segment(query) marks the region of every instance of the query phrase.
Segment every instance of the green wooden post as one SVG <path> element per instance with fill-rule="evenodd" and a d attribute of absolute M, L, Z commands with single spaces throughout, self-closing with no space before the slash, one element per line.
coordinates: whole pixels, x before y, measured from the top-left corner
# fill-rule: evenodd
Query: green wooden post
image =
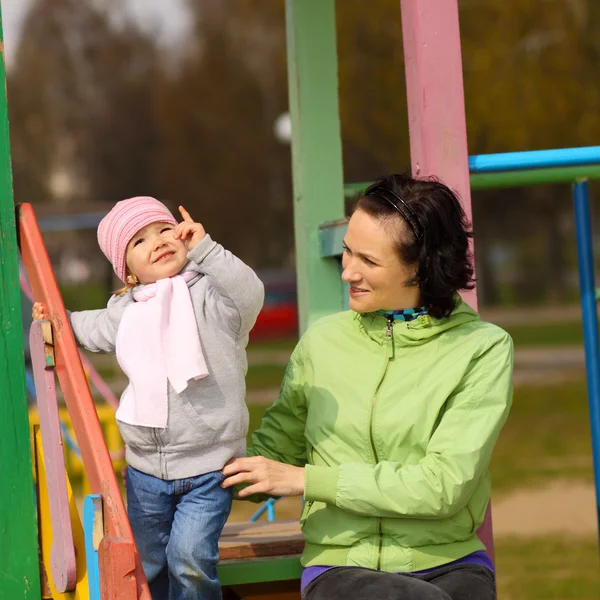
<path fill-rule="evenodd" d="M 0 85 L 2 92 L 0 99 L 0 347 L 0 454 L 0 554 L 2 561 L 0 572 L 0 598 L 39 599 L 41 595 L 39 572 L 37 537 L 37 519 L 35 506 L 24 368 L 23 335 L 18 268 L 18 254 L 13 199 L 4 54 L 1 9 L 0 11 L 0 40 L 2 51 L 0 58 Z"/>
<path fill-rule="evenodd" d="M 286 0 L 288 77 L 290 110 L 292 125 L 292 158 L 294 189 L 294 218 L 297 278 L 301 332 L 312 321 L 322 315 L 342 310 L 344 306 L 344 288 L 339 276 L 339 262 L 332 258 L 324 259 L 320 258 L 319 225 L 324 222 L 344 218 L 343 174 L 338 95 L 337 57 L 335 19 L 335 0 Z"/>

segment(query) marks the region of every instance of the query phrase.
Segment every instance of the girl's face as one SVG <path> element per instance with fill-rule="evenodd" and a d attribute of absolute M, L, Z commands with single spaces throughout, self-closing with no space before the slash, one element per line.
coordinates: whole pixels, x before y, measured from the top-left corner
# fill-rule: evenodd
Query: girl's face
<path fill-rule="evenodd" d="M 149 225 L 138 231 L 128 244 L 126 252 L 126 262 L 129 272 L 137 277 L 140 283 L 145 284 L 153 283 L 160 279 L 171 277 L 178 274 L 183 268 L 187 262 L 187 251 L 182 241 L 174 238 L 174 226 L 170 224 L 157 222 Z"/>
<path fill-rule="evenodd" d="M 400 260 L 392 234 L 397 233 L 395 229 L 399 225 L 374 218 L 359 208 L 351 217 L 344 240 L 344 251 L 342 261 L 343 270 L 342 280 L 350 284 L 349 306 L 352 310 L 362 313 L 372 312 L 378 310 L 395 310 L 415 307 L 419 306 L 419 288 L 415 286 L 407 286 L 406 282 L 415 275 L 416 266 L 406 265 Z"/>

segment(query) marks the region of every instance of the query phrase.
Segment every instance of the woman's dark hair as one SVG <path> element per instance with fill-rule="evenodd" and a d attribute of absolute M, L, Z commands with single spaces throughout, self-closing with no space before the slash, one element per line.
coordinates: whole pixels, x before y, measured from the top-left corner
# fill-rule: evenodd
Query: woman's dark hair
<path fill-rule="evenodd" d="M 469 223 L 455 193 L 436 178 L 416 179 L 406 174 L 393 174 L 377 180 L 357 200 L 354 210 L 359 209 L 378 219 L 394 219 L 403 222 L 405 235 L 397 239 L 397 247 L 400 258 L 407 265 L 417 265 L 415 277 L 406 283 L 419 287 L 421 304 L 427 308 L 431 316 L 438 318 L 449 316 L 455 306 L 457 291 L 474 288 L 474 276 L 473 259 L 469 247 L 469 240 L 472 236 Z"/>

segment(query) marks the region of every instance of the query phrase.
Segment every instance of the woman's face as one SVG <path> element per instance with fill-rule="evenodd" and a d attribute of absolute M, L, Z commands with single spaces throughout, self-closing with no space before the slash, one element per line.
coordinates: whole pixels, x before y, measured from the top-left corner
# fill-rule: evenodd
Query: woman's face
<path fill-rule="evenodd" d="M 352 310 L 363 313 L 379 310 L 395 310 L 419 306 L 419 290 L 417 286 L 407 286 L 406 282 L 414 276 L 416 267 L 403 264 L 399 258 L 393 235 L 407 235 L 403 227 L 396 221 L 387 221 L 376 219 L 358 208 L 351 217 L 344 240 L 344 251 L 342 261 L 343 268 L 342 279 L 350 285 L 349 298 L 349 305 Z"/>

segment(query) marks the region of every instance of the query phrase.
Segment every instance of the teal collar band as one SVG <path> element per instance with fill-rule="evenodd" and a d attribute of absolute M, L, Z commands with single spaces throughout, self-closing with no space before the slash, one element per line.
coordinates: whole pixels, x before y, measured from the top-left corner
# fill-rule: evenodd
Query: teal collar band
<path fill-rule="evenodd" d="M 388 311 L 382 310 L 376 311 L 381 315 L 389 319 L 396 321 L 404 321 L 408 322 L 413 320 L 421 316 L 429 314 L 426 307 L 416 307 L 416 308 Z"/>

